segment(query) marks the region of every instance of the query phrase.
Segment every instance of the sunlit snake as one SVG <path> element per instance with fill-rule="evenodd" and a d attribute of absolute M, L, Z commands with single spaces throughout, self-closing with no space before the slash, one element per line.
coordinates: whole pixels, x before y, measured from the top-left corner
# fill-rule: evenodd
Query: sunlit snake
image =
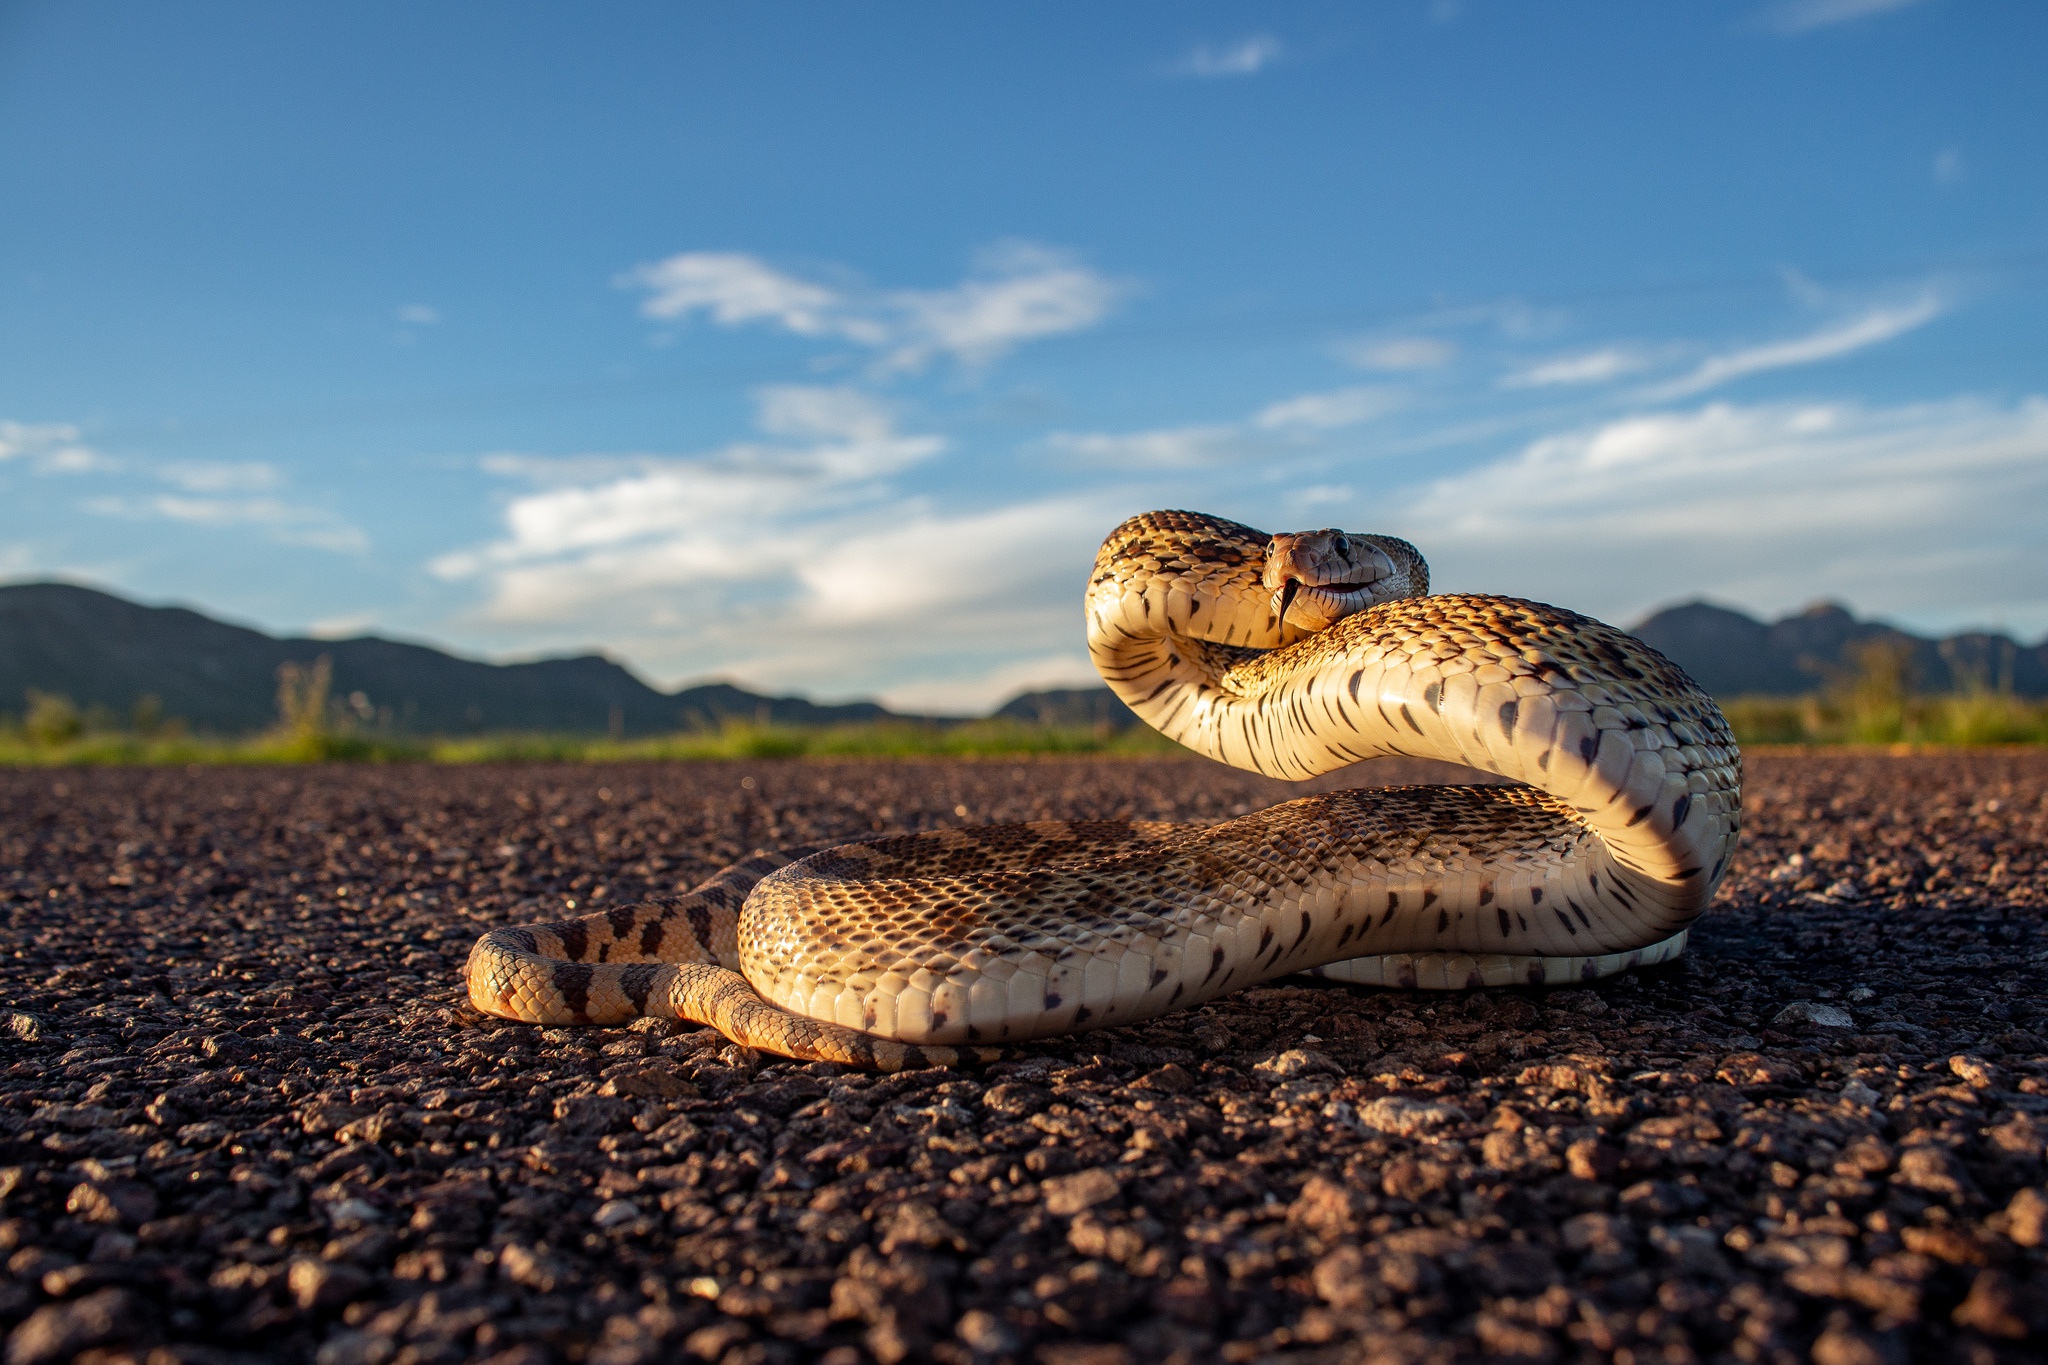
<path fill-rule="evenodd" d="M 1008 1043 L 1147 1019 L 1293 972 L 1373 985 L 1441 989 L 1580 981 L 1675 957 L 1728 866 L 1739 830 L 1740 754 L 1720 709 L 1680 670 L 1630 635 L 1566 610 L 1503 597 L 1427 594 L 1427 566 L 1406 541 L 1330 530 L 1272 536 L 1214 517 L 1171 511 L 1136 516 L 1112 532 L 1096 558 L 1085 601 L 1090 656 L 1110 687 L 1149 724 L 1197 753 L 1275 777 L 1301 779 L 1383 755 L 1441 759 L 1523 783 L 1324 792 L 1211 826 L 1101 821 L 1032 822 L 887 836 L 831 847 L 756 852 L 689 893 L 554 924 L 497 929 L 479 939 L 466 966 L 471 1001 L 487 1013 L 545 1024 L 618 1024 L 646 1014 L 710 1024 L 736 1043 L 779 1055 L 891 1070 L 997 1056 Z"/>

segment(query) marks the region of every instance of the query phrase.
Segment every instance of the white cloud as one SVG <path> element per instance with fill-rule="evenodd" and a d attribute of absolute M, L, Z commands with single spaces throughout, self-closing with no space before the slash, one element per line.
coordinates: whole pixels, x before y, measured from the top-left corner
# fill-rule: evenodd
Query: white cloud
<path fill-rule="evenodd" d="M 1766 26 L 1784 34 L 1793 35 L 1907 8 L 1921 0 L 1784 0 L 1766 11 L 1760 16 Z"/>
<path fill-rule="evenodd" d="M 1944 188 L 1949 188 L 1962 183 L 1967 177 L 1968 171 L 1961 149 L 1954 147 L 1947 147 L 1938 152 L 1932 162 L 1931 175 L 1936 184 Z"/>
<path fill-rule="evenodd" d="M 1333 391 L 1306 394 L 1269 405 L 1254 416 L 1253 425 L 1268 429 L 1293 427 L 1324 430 L 1353 426 L 1383 416 L 1401 406 L 1403 397 L 1398 391 L 1372 387 L 1353 387 Z"/>
<path fill-rule="evenodd" d="M 340 552 L 360 552 L 369 546 L 364 532 L 323 509 L 297 505 L 267 497 L 211 497 L 169 493 L 135 497 L 103 497 L 87 501 L 85 509 L 98 515 L 140 520 L 168 520 L 217 530 L 248 526 L 261 527 L 272 542 Z"/>
<path fill-rule="evenodd" d="M 753 256 L 740 253 L 684 253 L 637 267 L 620 278 L 619 284 L 648 290 L 640 310 L 649 317 L 675 320 L 701 308 L 722 324 L 733 325 L 765 320 L 804 336 L 842 335 L 865 344 L 878 344 L 884 335 L 875 325 L 845 314 L 848 303 L 839 292 L 780 273 Z"/>
<path fill-rule="evenodd" d="M 1752 374 L 1833 359 L 1897 337 L 1923 325 L 1944 311 L 1940 300 L 1930 293 L 1912 304 L 1873 309 L 1858 318 L 1801 337 L 1739 350 L 1704 360 L 1688 375 L 1656 388 L 1650 396 L 1663 399 L 1697 393 Z"/>
<path fill-rule="evenodd" d="M 879 496 L 868 483 L 936 454 L 944 445 L 938 437 L 899 435 L 884 408 L 865 395 L 846 389 L 777 386 L 757 391 L 758 425 L 772 435 L 806 438 L 810 444 L 743 443 L 698 457 L 584 457 L 564 462 L 497 454 L 482 461 L 489 472 L 533 479 L 544 487 L 513 499 L 506 511 L 508 537 L 483 548 L 441 556 L 430 567 L 445 579 L 487 579 L 492 595 L 487 614 L 496 621 L 551 622 L 600 605 L 609 593 L 685 583 L 738 582 L 789 575 L 805 538 L 789 530 L 808 514 L 831 513 Z"/>
<path fill-rule="evenodd" d="M 2009 408 L 1968 401 L 1883 409 L 1846 405 L 1709 405 L 1694 411 L 1641 415 L 1534 442 L 1513 457 L 1427 485 L 1390 529 L 1414 539 L 1433 560 L 1435 580 L 1446 590 L 1500 592 L 1557 602 L 1625 622 L 1670 601 L 1702 595 L 1776 612 L 1825 595 L 1849 600 L 1866 612 L 1993 611 L 2048 627 L 2048 553 L 2038 528 L 2048 522 L 2048 399 L 2034 397 Z"/>
<path fill-rule="evenodd" d="M 1428 337 L 1402 337 L 1398 338 L 1362 339 L 1345 344 L 1339 352 L 1347 362 L 1360 368 L 1399 372 L 1438 368 L 1450 362 L 1458 351 L 1450 341 Z"/>
<path fill-rule="evenodd" d="M 883 352 L 884 370 L 916 370 L 942 354 L 970 366 L 986 365 L 1026 342 L 1085 329 L 1105 317 L 1123 290 L 1118 284 L 1064 254 L 1027 243 L 1012 242 L 983 253 L 972 276 L 950 289 L 879 291 L 823 285 L 780 272 L 753 256 L 737 253 L 685 253 L 627 272 L 618 283 L 648 291 L 641 311 L 652 318 L 679 319 L 699 310 L 728 327 L 760 322 L 806 337 L 840 339 Z"/>
<path fill-rule="evenodd" d="M 1399 390 L 1362 386 L 1300 395 L 1271 403 L 1244 421 L 1193 425 L 1118 433 L 1055 432 L 1047 441 L 1053 449 L 1097 468 L 1165 470 L 1208 468 L 1310 451 L 1330 432 L 1375 420 L 1399 408 L 1406 398 Z"/>
<path fill-rule="evenodd" d="M 939 437 L 900 432 L 884 407 L 854 390 L 787 387 L 759 390 L 757 424 L 769 438 L 691 457 L 625 456 L 578 462 L 493 456 L 489 468 L 537 483 L 508 501 L 504 534 L 493 542 L 439 558 L 429 566 L 439 577 L 481 587 L 480 628 L 501 630 L 525 649 L 604 642 L 655 674 L 677 681 L 714 675 L 824 696 L 861 695 L 912 676 L 925 680 L 891 699 L 944 709 L 974 709 L 1008 661 L 1040 659 L 1074 648 L 1086 570 L 1100 538 L 1126 509 L 1091 497 L 1060 496 L 983 508 L 945 510 L 898 487 L 894 476 L 943 449 Z"/>
<path fill-rule="evenodd" d="M 428 305 L 415 303 L 399 307 L 395 312 L 397 320 L 408 325 L 427 326 L 438 324 L 441 320 L 440 310 Z"/>
<path fill-rule="evenodd" d="M 1208 424 L 1125 433 L 1054 433 L 1048 440 L 1053 448 L 1094 465 L 1118 468 L 1178 469 L 1214 466 L 1272 451 L 1272 441 L 1248 440 L 1244 429 L 1236 424 Z"/>
<path fill-rule="evenodd" d="M 904 314 L 897 345 L 887 361 L 894 368 L 917 369 L 937 353 L 949 354 L 970 365 L 986 364 L 1024 342 L 1085 329 L 1106 316 L 1120 291 L 1113 282 L 1057 253 L 1024 244 L 1010 244 L 983 257 L 984 278 L 971 279 L 951 290 L 897 293 L 889 299 Z"/>
<path fill-rule="evenodd" d="M 1531 364 L 1504 377 L 1500 382 L 1503 387 L 1516 388 L 1604 383 L 1642 368 L 1650 362 L 1642 352 L 1629 348 L 1609 347 L 1592 351 L 1554 357 Z"/>
<path fill-rule="evenodd" d="M 260 462 L 233 462 L 190 461 L 170 463 L 159 467 L 155 472 L 162 480 L 190 493 L 258 492 L 275 488 L 282 482 L 279 473 L 272 465 Z"/>
<path fill-rule="evenodd" d="M 1286 51 L 1280 40 L 1270 35 L 1252 35 L 1229 45 L 1199 45 L 1171 66 L 1173 74 L 1200 78 L 1227 78 L 1253 75 L 1277 62 Z"/>
<path fill-rule="evenodd" d="M 116 463 L 82 442 L 80 429 L 69 423 L 27 423 L 0 419 L 0 462 L 23 459 L 38 473 L 82 473 L 106 471 L 116 467 Z"/>

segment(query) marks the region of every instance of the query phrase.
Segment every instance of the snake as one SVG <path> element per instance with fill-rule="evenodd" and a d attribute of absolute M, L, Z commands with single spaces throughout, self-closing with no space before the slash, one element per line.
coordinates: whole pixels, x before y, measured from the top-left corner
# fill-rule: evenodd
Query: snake
<path fill-rule="evenodd" d="M 1147 1020 L 1293 973 L 1358 985 L 1431 990 L 1579 983 L 1675 959 L 1730 864 L 1740 831 L 1741 753 L 1721 709 L 1679 668 L 1629 633 L 1566 609 L 1509 597 L 1429 592 L 1429 567 L 1418 549 L 1400 538 L 1328 529 L 1271 535 L 1207 514 L 1163 510 L 1129 518 L 1104 540 L 1083 601 L 1090 659 L 1110 689 L 1146 723 L 1196 754 L 1279 779 L 1303 780 L 1383 756 L 1444 760 L 1505 781 L 1324 791 L 1213 824 L 1060 819 L 932 829 L 816 846 L 756 850 L 690 891 L 558 922 L 491 929 L 476 942 L 465 967 L 469 999 L 483 1013 L 545 1025 L 615 1025 L 650 1016 L 706 1025 L 755 1052 L 885 1071 L 996 1060 L 1032 1040 Z"/>

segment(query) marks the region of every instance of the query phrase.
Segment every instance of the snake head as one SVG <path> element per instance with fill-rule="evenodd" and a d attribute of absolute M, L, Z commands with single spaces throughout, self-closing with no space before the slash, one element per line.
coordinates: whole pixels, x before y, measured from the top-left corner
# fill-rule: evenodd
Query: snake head
<path fill-rule="evenodd" d="M 1311 633 L 1382 602 L 1427 592 L 1427 567 L 1418 551 L 1408 543 L 1393 537 L 1351 534 L 1332 528 L 1274 535 L 1268 546 L 1262 581 L 1271 598 L 1275 619 Z"/>

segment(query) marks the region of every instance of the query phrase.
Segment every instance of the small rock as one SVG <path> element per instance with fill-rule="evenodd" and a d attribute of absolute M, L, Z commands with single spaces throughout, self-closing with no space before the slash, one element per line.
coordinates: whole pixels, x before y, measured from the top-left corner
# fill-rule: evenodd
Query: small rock
<path fill-rule="evenodd" d="M 1387 1096 L 1372 1101 L 1358 1108 L 1358 1119 L 1367 1126 L 1395 1136 L 1413 1137 L 1454 1125 L 1461 1125 L 1471 1121 L 1465 1111 L 1454 1106 L 1437 1102 L 1420 1102 L 1397 1096 Z"/>
<path fill-rule="evenodd" d="M 912 1247 L 935 1250 L 940 1249 L 966 1250 L 967 1244 L 956 1229 L 929 1204 L 921 1201 L 909 1201 L 897 1206 L 884 1222 L 879 1246 L 884 1255 L 892 1254 L 901 1248 Z"/>
<path fill-rule="evenodd" d="M 340 1307 L 361 1295 L 373 1283 L 368 1275 L 350 1264 L 300 1258 L 292 1263 L 288 1276 L 288 1284 L 292 1297 L 302 1309 L 318 1311 Z"/>
<path fill-rule="evenodd" d="M 1566 1150 L 1566 1163 L 1568 1172 L 1578 1179 L 1590 1181 L 1607 1181 L 1620 1171 L 1624 1153 L 1614 1145 L 1594 1138 L 1586 1138 L 1571 1143 Z"/>
<path fill-rule="evenodd" d="M 1835 881 L 1826 887 L 1822 894 L 1829 899 L 1842 900 L 1853 900 L 1861 898 L 1863 893 L 1861 888 L 1853 879 L 1843 878 Z"/>
<path fill-rule="evenodd" d="M 1974 1193 L 1974 1184 L 1958 1159 L 1946 1148 L 1933 1145 L 1921 1145 L 1908 1148 L 1900 1154 L 1895 1172 L 1891 1178 L 1894 1183 L 1950 1199 L 1964 1199 Z"/>
<path fill-rule="evenodd" d="M 1803 1025 L 1826 1028 L 1846 1029 L 1854 1027 L 1854 1020 L 1848 1012 L 1836 1006 L 1808 1001 L 1794 1001 L 1778 1012 L 1771 1021 L 1775 1025 Z"/>
<path fill-rule="evenodd" d="M 608 1096 L 647 1097 L 668 1099 L 695 1098 L 701 1094 L 698 1088 L 671 1068 L 660 1065 L 651 1065 L 623 1071 L 609 1079 L 602 1088 Z"/>
<path fill-rule="evenodd" d="M 1864 1004 L 1877 998 L 1877 992 L 1868 986 L 1859 983 L 1853 986 L 1847 991 L 1847 998 L 1853 1003 Z"/>
<path fill-rule="evenodd" d="M 1726 1265 L 1720 1251 L 1720 1237 L 1708 1229 L 1685 1224 L 1653 1226 L 1647 1236 L 1652 1246 L 1669 1258 L 1674 1268 L 1681 1273 L 1715 1277 L 1725 1275 Z"/>
<path fill-rule="evenodd" d="M 1581 1269 L 1594 1274 L 1609 1274 L 1632 1268 L 1636 1260 L 1636 1236 L 1633 1226 L 1628 1220 L 1603 1213 L 1586 1213 L 1566 1219 L 1559 1229 L 1566 1247 L 1582 1256 Z"/>
<path fill-rule="evenodd" d="M 564 1267 L 552 1257 L 517 1243 L 502 1248 L 497 1264 L 505 1277 L 516 1283 L 543 1293 L 550 1293 L 569 1279 Z"/>
<path fill-rule="evenodd" d="M 1814 1365 L 1907 1365 L 1907 1352 L 1897 1332 L 1875 1333 L 1857 1326 L 1843 1314 L 1837 1314 L 1815 1341 L 1810 1355 Z"/>
<path fill-rule="evenodd" d="M 1950 1071 L 1972 1088 L 1982 1090 L 1998 1088 L 2002 1085 L 2002 1076 L 1993 1065 L 1981 1058 L 1966 1054 L 1957 1054 L 1949 1058 L 1947 1064 Z"/>
<path fill-rule="evenodd" d="M 54 1103 L 41 1106 L 33 1116 L 36 1122 L 75 1132 L 95 1131 L 120 1126 L 120 1117 L 117 1112 L 102 1106 L 87 1104 Z"/>
<path fill-rule="evenodd" d="M 176 1131 L 176 1139 L 182 1145 L 188 1147 L 211 1147 L 218 1144 L 228 1136 L 230 1130 L 223 1124 L 216 1121 L 203 1121 L 181 1126 Z"/>
<path fill-rule="evenodd" d="M 628 1106 L 617 1098 L 587 1095 L 561 1098 L 554 1101 L 553 1112 L 556 1123 L 569 1135 L 597 1137 L 623 1125 L 629 1116 Z"/>
<path fill-rule="evenodd" d="M 1312 1283 L 1318 1296 L 1325 1302 L 1344 1312 L 1370 1306 L 1372 1285 L 1364 1256 L 1357 1247 L 1346 1244 L 1317 1261 L 1312 1274 Z"/>
<path fill-rule="evenodd" d="M 1697 1189 L 1668 1182 L 1644 1180 L 1623 1190 L 1620 1195 L 1620 1206 L 1624 1212 L 1666 1221 L 1690 1213 L 1704 1206 L 1706 1202 L 1705 1196 Z"/>
<path fill-rule="evenodd" d="M 2048 1191 L 2035 1188 L 2024 1188 L 2014 1195 L 2006 1210 L 2006 1235 L 2014 1242 L 2022 1246 L 2037 1247 L 2048 1245 Z"/>
<path fill-rule="evenodd" d="M 140 1304 L 127 1290 L 109 1287 L 72 1301 L 44 1305 L 28 1316 L 8 1338 L 7 1365 L 59 1365 L 86 1349 L 127 1341 L 139 1334 L 143 1327 Z"/>
<path fill-rule="evenodd" d="M 1367 1211 L 1359 1191 L 1349 1184 L 1322 1174 L 1317 1174 L 1310 1177 L 1288 1210 L 1289 1221 L 1305 1228 L 1332 1243 L 1344 1235 L 1356 1233 L 1363 1225 Z"/>
<path fill-rule="evenodd" d="M 614 1199 L 603 1203 L 593 1216 L 593 1222 L 601 1229 L 609 1229 L 633 1222 L 640 1216 L 640 1210 L 634 1202 L 624 1199 Z"/>
<path fill-rule="evenodd" d="M 66 1210 L 81 1221 L 100 1224 L 120 1224 L 133 1228 L 155 1217 L 158 1207 L 157 1195 L 149 1185 L 134 1181 L 86 1181 L 74 1186 L 67 1199 Z"/>
<path fill-rule="evenodd" d="M 996 1356 L 1013 1354 L 1019 1345 L 1016 1334 L 997 1316 L 985 1310 L 975 1309 L 963 1314 L 955 1328 L 955 1336 L 971 1350 L 983 1355 Z"/>
<path fill-rule="evenodd" d="M 981 1103 L 992 1112 L 1007 1118 L 1020 1119 L 1042 1111 L 1051 1103 L 1051 1094 L 1042 1087 L 1022 1082 L 1006 1081 L 990 1087 L 982 1096 Z"/>
<path fill-rule="evenodd" d="M 347 1331 L 330 1338 L 320 1346 L 314 1357 L 315 1365 L 385 1365 L 397 1352 L 398 1344 L 391 1336 L 367 1331 Z"/>
<path fill-rule="evenodd" d="M 9 1010 L 4 1013 L 4 1021 L 8 1032 L 19 1041 L 28 1042 L 54 1041 L 53 1036 L 39 1017 L 26 1011 L 18 1010 Z"/>
<path fill-rule="evenodd" d="M 1955 1324 L 1990 1335 L 2015 1340 L 2025 1339 L 2029 1331 L 2028 1313 L 2018 1285 L 2003 1271 L 1987 1269 L 1978 1273 L 1967 1296 L 1951 1315 Z"/>
<path fill-rule="evenodd" d="M 1252 1069 L 1255 1074 L 1271 1079 L 1285 1079 L 1308 1074 L 1329 1074 L 1341 1072 L 1335 1062 L 1325 1054 L 1309 1049 L 1296 1048 L 1283 1051 L 1255 1064 Z"/>
<path fill-rule="evenodd" d="M 1181 1065 L 1169 1062 L 1132 1082 L 1133 1088 L 1154 1090 L 1172 1094 L 1185 1093 L 1197 1084 L 1196 1078 Z"/>
<path fill-rule="evenodd" d="M 1858 1080 L 1852 1080 L 1845 1084 L 1840 1092 L 1842 1099 L 1866 1108 L 1875 1108 L 1880 1102 L 1882 1097 L 1879 1092 Z"/>
<path fill-rule="evenodd" d="M 1096 1167 L 1044 1182 L 1044 1201 L 1047 1212 L 1060 1216 L 1070 1216 L 1114 1199 L 1120 1194 L 1120 1187 L 1114 1175 L 1107 1169 Z"/>
<path fill-rule="evenodd" d="M 208 1059 L 226 1063 L 236 1063 L 248 1060 L 253 1054 L 253 1048 L 248 1040 L 236 1033 L 223 1033 L 206 1037 L 201 1044 L 201 1051 Z"/>
<path fill-rule="evenodd" d="M 359 1228 L 382 1221 L 383 1215 L 376 1207 L 365 1200 L 352 1196 L 323 1206 L 330 1223 L 338 1229 Z"/>

